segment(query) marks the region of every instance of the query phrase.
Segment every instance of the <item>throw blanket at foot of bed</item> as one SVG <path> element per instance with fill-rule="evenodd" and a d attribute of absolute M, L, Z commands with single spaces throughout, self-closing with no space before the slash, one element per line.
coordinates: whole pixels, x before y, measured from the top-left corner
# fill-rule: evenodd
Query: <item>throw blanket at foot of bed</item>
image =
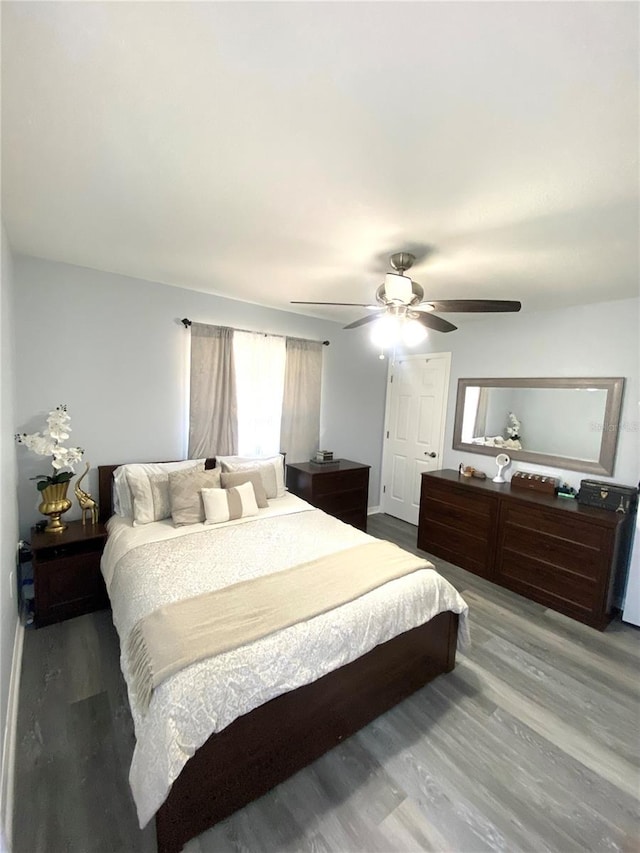
<path fill-rule="evenodd" d="M 176 672 L 196 662 L 239 647 L 345 604 L 388 582 L 418 570 L 432 568 L 430 563 L 386 541 L 376 541 L 357 546 L 278 572 L 242 582 L 162 607 L 140 620 L 131 631 L 128 644 L 135 690 L 143 709 L 148 707 L 154 688 Z"/>

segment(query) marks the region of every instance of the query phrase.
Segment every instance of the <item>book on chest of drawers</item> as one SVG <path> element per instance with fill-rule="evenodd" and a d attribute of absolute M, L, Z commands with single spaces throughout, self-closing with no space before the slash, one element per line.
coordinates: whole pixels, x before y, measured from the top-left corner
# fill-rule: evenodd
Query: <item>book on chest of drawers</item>
<path fill-rule="evenodd" d="M 624 582 L 630 535 L 634 520 L 631 516 L 581 506 L 576 502 L 541 493 L 511 491 L 509 485 L 461 477 L 457 471 L 444 470 L 422 474 L 418 537 L 419 548 L 600 630 L 604 629 L 612 617 L 614 601 Z"/>
<path fill-rule="evenodd" d="M 317 464 L 313 462 L 286 464 L 286 482 L 288 490 L 331 515 L 362 530 L 366 530 L 367 516 L 369 470 L 371 466 L 345 459 L 339 459 L 327 464 Z"/>

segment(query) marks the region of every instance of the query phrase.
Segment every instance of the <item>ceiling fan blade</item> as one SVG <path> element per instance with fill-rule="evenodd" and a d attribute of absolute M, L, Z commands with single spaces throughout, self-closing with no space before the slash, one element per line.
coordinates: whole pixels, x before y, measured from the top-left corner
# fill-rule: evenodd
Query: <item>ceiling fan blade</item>
<path fill-rule="evenodd" d="M 426 313 L 420 312 L 418 317 L 416 319 L 427 328 L 442 332 L 450 332 L 456 330 L 457 327 L 448 321 L 431 313 Z"/>
<path fill-rule="evenodd" d="M 352 329 L 366 324 L 372 322 L 377 319 L 384 310 L 379 310 L 370 314 L 343 327 L 345 329 Z"/>
<path fill-rule="evenodd" d="M 375 307 L 377 308 L 379 306 L 372 306 L 368 303 L 351 303 L 329 302 L 322 302 L 300 301 L 290 301 L 290 304 L 317 305 L 337 306 L 358 307 L 368 308 Z"/>
<path fill-rule="evenodd" d="M 501 300 L 479 299 L 463 299 L 461 300 L 446 300 L 440 301 L 426 300 L 427 303 L 434 306 L 434 311 L 445 313 L 451 312 L 470 313 L 497 312 L 519 312 L 522 304 L 518 301 Z M 415 307 L 420 311 L 420 306 Z"/>

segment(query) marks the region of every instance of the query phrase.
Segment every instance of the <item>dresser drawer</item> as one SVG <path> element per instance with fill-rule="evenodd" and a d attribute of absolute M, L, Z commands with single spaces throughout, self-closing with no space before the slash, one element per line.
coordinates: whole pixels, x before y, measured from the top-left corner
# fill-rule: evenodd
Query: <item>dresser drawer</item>
<path fill-rule="evenodd" d="M 442 523 L 428 519 L 422 519 L 419 527 L 418 540 L 418 548 L 438 557 L 442 558 L 482 577 L 489 577 L 491 573 L 491 565 L 490 561 L 491 553 L 490 545 L 487 539 Z"/>
<path fill-rule="evenodd" d="M 530 505 L 520 505 L 515 504 L 505 505 L 503 512 L 503 522 L 523 531 L 529 530 L 536 536 L 542 533 L 578 546 L 598 551 L 602 549 L 607 540 L 608 530 L 594 523 L 575 516 L 569 516 L 551 512 L 543 508 Z"/>
<path fill-rule="evenodd" d="M 590 578 L 564 570 L 553 564 L 515 551 L 503 550 L 501 556 L 496 579 L 505 586 L 540 603 L 563 610 L 568 608 L 588 614 L 592 611 L 598 584 L 596 578 Z"/>
<path fill-rule="evenodd" d="M 421 498 L 421 508 L 423 502 L 429 501 L 433 511 L 440 503 L 440 513 L 457 512 L 459 517 L 464 514 L 472 517 L 474 523 L 482 523 L 482 519 L 487 527 L 495 516 L 496 500 L 490 496 L 479 493 L 472 493 L 455 487 L 445 486 L 435 481 L 429 481 L 425 478 L 422 485 Z"/>
<path fill-rule="evenodd" d="M 453 528 L 458 532 L 471 534 L 477 538 L 486 538 L 490 530 L 495 513 L 491 513 L 491 504 L 479 504 L 476 510 L 467 504 L 459 503 L 447 503 L 429 495 L 421 501 L 420 518 L 430 523 L 436 523 Z"/>

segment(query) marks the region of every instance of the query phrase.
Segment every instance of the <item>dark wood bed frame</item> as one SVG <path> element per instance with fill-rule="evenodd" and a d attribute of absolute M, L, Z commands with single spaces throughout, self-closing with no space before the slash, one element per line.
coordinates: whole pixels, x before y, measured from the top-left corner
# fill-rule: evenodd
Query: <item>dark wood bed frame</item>
<path fill-rule="evenodd" d="M 378 646 L 363 656 L 309 684 L 275 698 L 236 720 L 221 732 L 212 734 L 187 763 L 174 783 L 166 800 L 156 814 L 157 845 L 159 853 L 178 853 L 187 842 L 291 776 L 439 675 L 454 669 L 458 622 L 457 614 L 445 611 L 423 625 L 408 631 Z M 117 465 L 99 466 L 100 521 L 106 521 L 112 515 L 112 475 Z M 216 462 L 208 459 L 205 467 L 212 468 Z"/>

